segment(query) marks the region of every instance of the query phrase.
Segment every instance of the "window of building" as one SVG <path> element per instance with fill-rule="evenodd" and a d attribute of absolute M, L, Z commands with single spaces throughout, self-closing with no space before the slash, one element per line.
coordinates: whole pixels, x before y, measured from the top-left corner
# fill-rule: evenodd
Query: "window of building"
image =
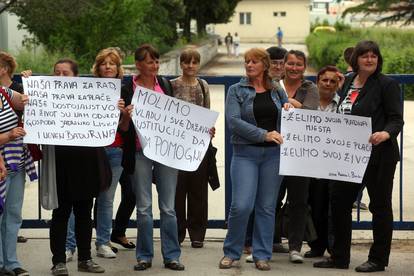
<path fill-rule="evenodd" d="M 240 25 L 250 25 L 251 23 L 251 12 L 241 12 L 239 13 Z"/>
<path fill-rule="evenodd" d="M 278 12 L 273 12 L 273 16 L 278 17 L 286 17 L 286 11 L 276 11 Z"/>

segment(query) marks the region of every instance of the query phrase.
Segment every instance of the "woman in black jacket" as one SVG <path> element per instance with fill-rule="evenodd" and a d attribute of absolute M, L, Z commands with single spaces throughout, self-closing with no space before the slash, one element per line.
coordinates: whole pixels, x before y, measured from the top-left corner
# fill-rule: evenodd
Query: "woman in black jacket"
<path fill-rule="evenodd" d="M 354 269 L 358 272 L 366 272 L 383 271 L 388 265 L 393 229 L 392 195 L 393 181 L 396 165 L 399 160 L 399 150 L 396 138 L 403 127 L 402 104 L 401 93 L 397 82 L 381 73 L 383 60 L 378 45 L 372 41 L 361 41 L 356 46 L 351 59 L 351 65 L 355 73 L 348 75 L 340 93 L 341 98 L 338 109 L 339 113 L 369 117 L 372 121 L 372 134 L 368 140 L 372 145 L 371 156 L 363 178 L 362 185 L 358 184 L 338 181 L 332 185 L 331 201 L 334 242 L 331 258 L 315 263 L 313 267 L 328 268 L 338 268 L 347 269 L 350 261 L 350 249 L 352 233 L 352 205 L 362 187 L 366 186 L 370 199 L 369 209 L 372 214 L 373 241 L 367 261 Z"/>

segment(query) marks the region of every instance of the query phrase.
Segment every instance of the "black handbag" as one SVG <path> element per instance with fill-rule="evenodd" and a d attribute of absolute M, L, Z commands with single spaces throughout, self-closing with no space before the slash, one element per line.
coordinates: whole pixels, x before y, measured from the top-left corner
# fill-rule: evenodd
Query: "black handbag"
<path fill-rule="evenodd" d="M 217 148 L 212 145 L 212 143 L 210 143 L 206 153 L 207 157 L 207 168 L 208 182 L 213 191 L 219 188 L 220 187 L 220 183 L 218 175 L 217 166 L 217 162 L 216 158 Z"/>

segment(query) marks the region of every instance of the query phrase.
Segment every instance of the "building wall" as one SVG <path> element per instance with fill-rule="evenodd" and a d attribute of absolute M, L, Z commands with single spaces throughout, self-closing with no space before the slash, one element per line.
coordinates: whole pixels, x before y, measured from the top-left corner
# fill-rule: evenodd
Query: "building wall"
<path fill-rule="evenodd" d="M 230 31 L 233 35 L 236 31 L 243 42 L 276 42 L 276 37 L 277 28 L 279 25 L 284 33 L 284 42 L 296 43 L 299 42 L 304 42 L 306 37 L 309 33 L 310 25 L 310 1 L 302 0 L 242 0 L 238 5 L 234 15 L 229 23 L 225 24 L 216 24 L 214 28 L 215 33 L 223 37 Z M 251 24 L 240 25 L 240 12 L 251 12 Z M 286 16 L 280 16 L 280 12 L 286 12 Z M 279 16 L 273 16 L 276 11 Z"/>
<path fill-rule="evenodd" d="M 22 42 L 25 35 L 29 36 L 28 32 L 24 30 L 20 30 L 17 28 L 18 24 L 18 16 L 4 12 L 0 15 L 0 48 L 11 52 L 15 52 L 22 47 Z"/>

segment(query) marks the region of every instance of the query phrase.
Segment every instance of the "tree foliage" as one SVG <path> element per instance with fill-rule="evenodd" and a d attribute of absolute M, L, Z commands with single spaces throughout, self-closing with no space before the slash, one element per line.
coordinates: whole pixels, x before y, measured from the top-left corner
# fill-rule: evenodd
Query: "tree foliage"
<path fill-rule="evenodd" d="M 197 22 L 197 32 L 199 35 L 205 33 L 207 24 L 227 23 L 233 15 L 237 4 L 242 0 L 212 0 L 208 1 L 202 0 L 184 0 L 185 14 L 183 18 L 184 28 L 184 36 L 189 40 L 191 40 L 190 25 L 191 19 L 195 19 Z"/>
<path fill-rule="evenodd" d="M 179 14 L 175 15 L 170 11 L 183 9 L 181 0 L 61 0 L 18 0 L 10 7 L 10 12 L 14 13 L 19 17 L 20 27 L 35 35 L 48 51 L 69 51 L 82 63 L 90 65 L 93 61 L 96 54 L 102 48 L 116 46 L 127 52 L 131 52 L 140 44 L 145 42 L 154 44 L 160 48 L 166 49 L 175 43 L 177 38 L 175 22 L 177 22 Z"/>
<path fill-rule="evenodd" d="M 366 15 L 373 14 L 379 14 L 384 16 L 376 22 L 377 24 L 384 23 L 397 23 L 403 21 L 403 25 L 408 25 L 414 22 L 414 0 L 397 1 L 395 0 L 366 0 L 360 4 L 354 7 L 349 8 L 345 10 L 342 16 L 344 17 L 348 14 L 353 13 L 362 13 Z"/>

